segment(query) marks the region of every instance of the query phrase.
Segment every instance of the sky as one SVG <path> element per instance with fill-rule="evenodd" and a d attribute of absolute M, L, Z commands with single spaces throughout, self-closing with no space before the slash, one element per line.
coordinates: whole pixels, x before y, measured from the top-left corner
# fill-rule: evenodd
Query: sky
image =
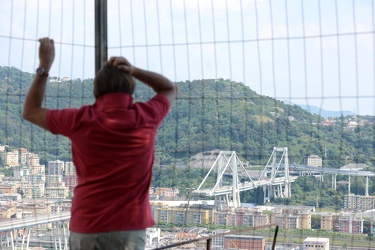
<path fill-rule="evenodd" d="M 293 103 L 316 106 L 326 110 L 339 111 L 351 111 L 361 115 L 375 115 L 375 89 L 374 85 L 375 65 L 375 30 L 374 4 L 373 0 L 307 0 L 125 0 L 108 0 L 108 56 L 124 56 L 135 66 L 161 73 L 174 81 L 179 81 L 221 78 L 243 83 L 259 94 Z M 0 52 L 1 66 L 12 66 L 31 73 L 38 67 L 38 37 L 50 37 L 54 39 L 56 47 L 56 57 L 50 73 L 51 76 L 86 79 L 94 77 L 95 57 L 95 22 L 94 1 L 90 0 L 26 0 L 1 0 L 0 5 Z"/>

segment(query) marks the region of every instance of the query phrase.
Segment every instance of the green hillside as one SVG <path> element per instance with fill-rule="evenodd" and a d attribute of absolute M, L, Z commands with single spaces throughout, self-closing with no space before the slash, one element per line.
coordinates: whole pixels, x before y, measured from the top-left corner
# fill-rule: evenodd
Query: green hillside
<path fill-rule="evenodd" d="M 338 167 L 351 162 L 361 162 L 372 166 L 374 162 L 374 141 L 373 117 L 364 117 L 368 122 L 354 129 L 347 129 L 348 117 L 342 117 L 332 126 L 322 126 L 323 118 L 310 113 L 295 105 L 289 105 L 269 97 L 259 95 L 242 83 L 221 79 L 208 79 L 182 82 L 178 83 L 179 91 L 178 98 L 167 117 L 161 125 L 157 139 L 156 152 L 156 158 L 159 165 L 170 165 L 180 161 L 187 162 L 189 158 L 199 152 L 216 149 L 225 150 L 234 150 L 243 159 L 253 165 L 265 165 L 274 147 L 288 147 L 291 162 L 302 163 L 304 156 L 313 154 L 323 156 L 326 148 L 325 166 Z M 32 75 L 11 67 L 0 67 L 0 144 L 8 145 L 12 148 L 23 147 L 40 155 L 42 162 L 53 159 L 70 160 L 70 152 L 69 141 L 62 137 L 49 134 L 25 121 L 21 118 L 22 104 L 29 85 L 32 79 Z M 92 92 L 92 79 L 60 81 L 56 78 L 50 78 L 51 82 L 47 84 L 47 97 L 45 101 L 45 106 L 52 108 L 77 107 L 93 103 Z M 153 92 L 143 84 L 138 84 L 136 92 L 134 96 L 136 101 L 144 101 L 152 96 Z"/>

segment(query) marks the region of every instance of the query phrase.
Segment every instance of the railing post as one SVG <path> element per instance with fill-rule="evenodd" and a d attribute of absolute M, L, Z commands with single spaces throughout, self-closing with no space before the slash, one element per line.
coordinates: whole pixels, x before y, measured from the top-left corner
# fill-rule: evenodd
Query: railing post
<path fill-rule="evenodd" d="M 100 70 L 100 69 L 102 65 L 107 59 L 107 0 L 95 0 L 95 73 Z"/>
<path fill-rule="evenodd" d="M 212 240 L 212 238 L 208 238 L 210 239 L 207 239 L 206 244 L 206 250 L 211 250 Z"/>

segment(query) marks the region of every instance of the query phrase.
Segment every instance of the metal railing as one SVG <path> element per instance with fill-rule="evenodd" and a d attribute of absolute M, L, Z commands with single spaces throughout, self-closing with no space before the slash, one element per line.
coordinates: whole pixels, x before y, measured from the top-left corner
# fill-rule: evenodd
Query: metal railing
<path fill-rule="evenodd" d="M 169 249 L 171 248 L 180 246 L 188 244 L 195 243 L 201 241 L 206 241 L 206 248 L 207 250 L 211 250 L 212 244 L 212 239 L 228 235 L 234 235 L 259 229 L 273 227 L 271 226 L 275 226 L 275 230 L 273 239 L 272 248 L 270 249 L 274 250 L 276 245 L 276 241 L 278 232 L 278 225 L 274 224 L 270 224 L 272 225 L 267 225 L 258 227 L 254 227 L 247 229 L 243 229 L 229 232 L 220 234 L 217 234 L 214 236 L 203 237 L 187 241 L 180 242 L 165 246 L 156 248 L 153 249 L 156 250 Z"/>

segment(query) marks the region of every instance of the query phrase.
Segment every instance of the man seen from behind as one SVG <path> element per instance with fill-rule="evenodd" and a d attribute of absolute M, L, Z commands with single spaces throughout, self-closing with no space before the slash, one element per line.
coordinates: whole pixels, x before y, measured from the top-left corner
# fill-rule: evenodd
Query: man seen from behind
<path fill-rule="evenodd" d="M 151 181 L 155 138 L 158 127 L 167 114 L 177 94 L 177 86 L 162 75 L 132 66 L 124 57 L 111 57 L 95 75 L 93 91 L 96 103 L 79 108 L 51 109 L 42 106 L 49 72 L 55 57 L 54 41 L 49 38 L 41 38 L 39 49 L 39 66 L 25 98 L 23 109 L 23 118 L 54 134 L 58 134 L 68 137 L 71 142 L 72 158 L 76 168 L 78 183 L 75 189 L 72 201 L 70 225 L 70 250 L 82 249 L 86 250 L 101 249 L 144 249 L 146 236 L 145 229 L 154 225 L 151 214 L 149 200 L 149 189 Z M 155 96 L 146 102 L 133 103 L 132 95 L 135 88 L 135 79 L 148 85 L 156 92 Z"/>

